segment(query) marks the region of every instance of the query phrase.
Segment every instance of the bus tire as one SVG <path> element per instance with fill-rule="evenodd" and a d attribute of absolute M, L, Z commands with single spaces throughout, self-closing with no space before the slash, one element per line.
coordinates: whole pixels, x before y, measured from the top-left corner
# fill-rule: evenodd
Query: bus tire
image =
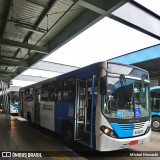
<path fill-rule="evenodd" d="M 73 146 L 74 142 L 74 129 L 72 125 L 68 123 L 66 123 L 63 125 L 62 134 L 63 140 L 65 145 L 71 147 Z"/>
<path fill-rule="evenodd" d="M 31 116 L 28 112 L 27 117 L 28 123 L 31 127 L 32 123 L 31 120 Z"/>
<path fill-rule="evenodd" d="M 153 131 L 160 131 L 160 118 L 158 117 L 154 117 L 152 118 L 151 127 Z"/>

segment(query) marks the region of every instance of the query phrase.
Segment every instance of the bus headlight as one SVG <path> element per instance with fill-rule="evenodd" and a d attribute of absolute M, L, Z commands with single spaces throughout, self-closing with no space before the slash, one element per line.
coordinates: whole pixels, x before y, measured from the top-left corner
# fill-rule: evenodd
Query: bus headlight
<path fill-rule="evenodd" d="M 113 130 L 105 126 L 101 126 L 100 129 L 105 135 L 115 138 L 117 138 L 117 136 Z"/>

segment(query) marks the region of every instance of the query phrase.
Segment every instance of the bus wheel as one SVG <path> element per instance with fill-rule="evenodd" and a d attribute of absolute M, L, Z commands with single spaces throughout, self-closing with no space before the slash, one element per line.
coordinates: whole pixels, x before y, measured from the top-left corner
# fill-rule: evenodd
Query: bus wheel
<path fill-rule="evenodd" d="M 151 126 L 153 131 L 160 131 L 160 118 L 156 117 L 154 117 L 152 118 L 152 122 Z"/>
<path fill-rule="evenodd" d="M 27 116 L 28 124 L 31 125 L 31 117 L 29 113 Z"/>
<path fill-rule="evenodd" d="M 62 130 L 62 134 L 63 140 L 65 144 L 65 145 L 70 147 L 73 146 L 74 142 L 74 130 L 72 125 L 68 123 L 65 123 Z"/>

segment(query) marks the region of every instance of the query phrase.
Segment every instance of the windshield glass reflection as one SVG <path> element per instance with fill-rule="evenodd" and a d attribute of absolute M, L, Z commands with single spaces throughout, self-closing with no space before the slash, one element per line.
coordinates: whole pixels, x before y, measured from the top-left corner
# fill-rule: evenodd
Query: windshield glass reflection
<path fill-rule="evenodd" d="M 103 111 L 106 116 L 112 118 L 121 118 L 125 119 L 130 118 L 137 118 L 149 116 L 149 99 L 148 84 L 142 83 L 143 82 L 139 80 L 125 79 L 126 78 L 121 76 L 118 78 L 112 77 L 108 77 L 107 80 L 107 94 L 105 95 L 103 95 Z"/>

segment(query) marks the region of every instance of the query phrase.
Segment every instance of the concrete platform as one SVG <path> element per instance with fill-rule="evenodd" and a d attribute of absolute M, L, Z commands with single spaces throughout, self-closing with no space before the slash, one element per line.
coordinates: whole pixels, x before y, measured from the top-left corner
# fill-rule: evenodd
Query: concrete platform
<path fill-rule="evenodd" d="M 18 116 L 10 116 L 10 123 L 7 119 L 5 115 L 1 114 L 0 115 L 0 150 L 1 154 L 7 151 L 8 152 L 12 151 L 11 152 L 11 154 L 15 153 L 19 153 L 21 157 L 25 152 L 27 154 L 31 152 L 41 153 L 42 157 L 42 158 L 19 157 L 13 158 L 12 156 L 12 159 L 41 159 L 68 159 L 66 160 L 72 159 L 70 160 L 75 159 L 75 160 L 80 159 L 86 159 L 84 158 L 79 156 L 79 155 L 68 148 L 64 146 L 60 136 L 50 131 L 40 128 L 42 127 L 34 126 L 30 126 L 28 125 L 26 120 Z M 11 160 L 11 158 L 3 158 L 6 160 L 6 159 L 10 159 Z M 46 154 L 46 157 L 42 156 Z M 17 154 L 14 155 L 17 156 Z"/>

